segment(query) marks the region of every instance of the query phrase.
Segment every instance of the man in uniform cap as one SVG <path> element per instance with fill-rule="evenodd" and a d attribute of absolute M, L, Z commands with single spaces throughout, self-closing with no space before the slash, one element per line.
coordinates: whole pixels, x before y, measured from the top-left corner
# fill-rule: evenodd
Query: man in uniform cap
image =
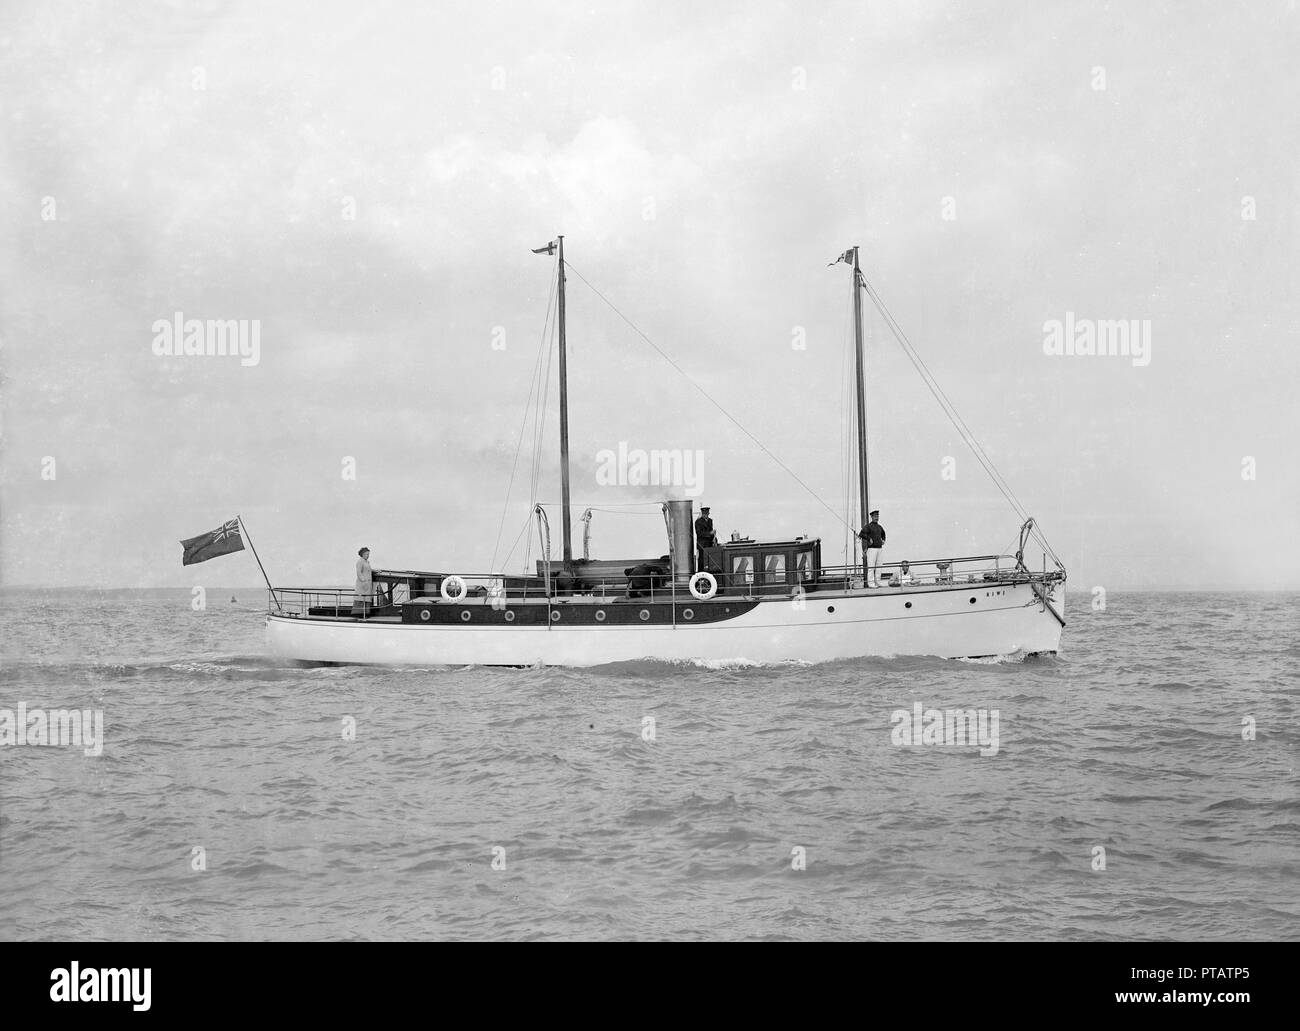
<path fill-rule="evenodd" d="M 864 586 L 878 587 L 877 565 L 886 537 L 885 531 L 878 520 L 879 510 L 873 510 L 869 513 L 870 521 L 859 534 L 863 544 Z"/>
<path fill-rule="evenodd" d="M 711 509 L 707 506 L 702 506 L 700 516 L 696 519 L 694 527 L 697 543 L 697 571 L 707 571 L 705 549 L 716 546 L 716 536 L 712 519 L 709 514 Z"/>

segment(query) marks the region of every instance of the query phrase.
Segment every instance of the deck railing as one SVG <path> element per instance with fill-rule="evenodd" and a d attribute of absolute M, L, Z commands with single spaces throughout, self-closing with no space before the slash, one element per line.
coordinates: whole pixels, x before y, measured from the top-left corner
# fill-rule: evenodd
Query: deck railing
<path fill-rule="evenodd" d="M 880 562 L 865 574 L 882 587 L 900 587 L 992 582 L 1053 582 L 1064 579 L 1064 571 L 1033 572 L 1021 565 L 1014 555 L 994 555 L 915 559 Z M 864 568 L 860 565 L 823 567 L 817 583 L 824 585 L 832 581 L 839 582 L 847 589 L 864 587 Z"/>
<path fill-rule="evenodd" d="M 1049 584 L 1065 580 L 1063 570 L 1030 571 L 1009 554 L 879 562 L 874 571 L 874 583 L 864 579 L 863 565 L 824 566 L 813 575 L 790 569 L 778 571 L 757 568 L 736 573 L 714 572 L 720 596 L 767 596 L 805 591 L 852 590 L 874 585 L 883 590 L 935 585 L 1030 582 Z M 554 574 L 550 579 L 548 592 L 545 578 L 489 574 L 454 574 L 466 583 L 464 597 L 448 599 L 469 604 L 501 605 L 574 596 L 608 600 L 692 601 L 688 580 L 671 578 L 583 577 L 579 571 L 570 585 Z M 268 594 L 269 612 L 294 615 L 377 616 L 399 614 L 402 603 L 421 598 L 444 600 L 440 587 L 453 573 L 379 573 L 382 583 L 363 610 L 357 606 L 352 587 L 278 587 Z"/>

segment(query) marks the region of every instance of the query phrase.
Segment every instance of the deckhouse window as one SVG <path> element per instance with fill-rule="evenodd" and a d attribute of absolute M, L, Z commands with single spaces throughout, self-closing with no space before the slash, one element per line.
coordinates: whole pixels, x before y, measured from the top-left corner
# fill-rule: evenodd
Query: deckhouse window
<path fill-rule="evenodd" d="M 813 560 L 813 555 L 811 550 L 805 550 L 796 552 L 796 570 L 799 581 L 810 581 L 814 579 Z"/>
<path fill-rule="evenodd" d="M 765 557 L 764 571 L 765 575 L 765 582 L 770 584 L 785 583 L 786 577 L 786 557 L 784 553 L 770 554 Z"/>
<path fill-rule="evenodd" d="M 752 584 L 754 580 L 754 555 L 734 555 L 731 560 L 732 583 Z"/>

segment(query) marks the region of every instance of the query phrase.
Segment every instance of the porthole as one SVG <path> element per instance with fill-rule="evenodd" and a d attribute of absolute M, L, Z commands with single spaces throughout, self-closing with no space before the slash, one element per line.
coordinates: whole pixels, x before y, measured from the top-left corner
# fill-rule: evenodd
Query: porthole
<path fill-rule="evenodd" d="M 693 610 L 689 608 L 683 609 L 682 615 L 685 620 L 692 620 L 694 616 Z"/>
<path fill-rule="evenodd" d="M 468 622 L 471 618 L 471 612 L 466 609 L 461 611 L 460 615 L 461 621 Z"/>
<path fill-rule="evenodd" d="M 650 618 L 650 611 L 647 609 L 641 609 L 639 615 L 641 620 L 645 621 Z"/>
<path fill-rule="evenodd" d="M 907 609 L 911 609 L 912 607 L 912 601 L 911 603 L 910 601 L 905 603 L 905 608 Z"/>
<path fill-rule="evenodd" d="M 597 610 L 595 613 L 595 617 L 596 621 L 601 622 L 605 621 L 606 617 L 606 614 L 604 610 Z"/>
<path fill-rule="evenodd" d="M 977 599 L 975 597 L 971 597 L 969 600 L 970 605 L 971 604 L 975 604 Z"/>
<path fill-rule="evenodd" d="M 561 613 L 557 610 L 551 610 L 550 617 L 551 621 L 558 621 L 561 617 Z"/>
<path fill-rule="evenodd" d="M 425 608 L 420 611 L 420 619 L 426 622 L 431 619 L 431 611 L 427 608 Z"/>
<path fill-rule="evenodd" d="M 507 610 L 504 614 L 504 618 L 506 622 L 513 622 L 515 619 L 515 612 Z"/>
<path fill-rule="evenodd" d="M 830 613 L 834 613 L 836 608 L 832 605 L 827 607 L 827 612 Z"/>

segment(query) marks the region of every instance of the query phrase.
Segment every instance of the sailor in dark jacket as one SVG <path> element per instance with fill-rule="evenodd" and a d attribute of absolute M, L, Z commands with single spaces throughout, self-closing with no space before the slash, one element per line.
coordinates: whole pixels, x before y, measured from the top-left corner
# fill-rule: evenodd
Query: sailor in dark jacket
<path fill-rule="evenodd" d="M 709 514 L 711 509 L 705 505 L 701 510 L 701 515 L 696 520 L 694 526 L 697 545 L 697 570 L 702 571 L 707 570 L 704 549 L 716 546 L 716 536 L 713 522 Z"/>
<path fill-rule="evenodd" d="M 859 534 L 863 547 L 864 586 L 879 587 L 877 570 L 880 554 L 885 542 L 886 534 L 878 520 L 879 510 L 874 510 L 869 513 L 870 521 Z"/>
<path fill-rule="evenodd" d="M 664 556 L 659 562 L 641 563 L 625 569 L 624 573 L 628 580 L 628 598 L 653 597 L 653 592 L 664 587 L 670 579 L 670 556 Z"/>

